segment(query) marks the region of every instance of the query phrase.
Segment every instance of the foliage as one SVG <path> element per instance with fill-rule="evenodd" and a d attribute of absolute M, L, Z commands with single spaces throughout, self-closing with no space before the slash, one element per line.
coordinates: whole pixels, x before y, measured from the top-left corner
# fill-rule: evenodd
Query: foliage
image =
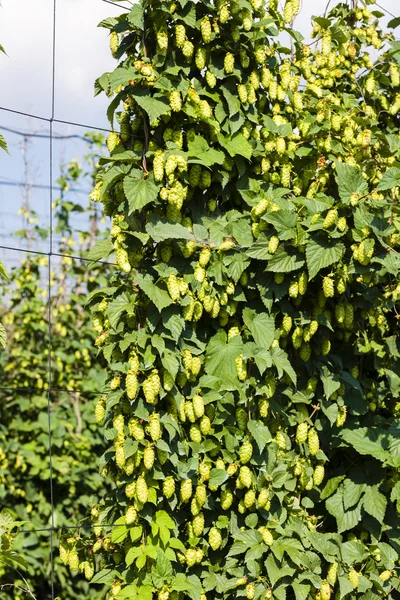
<path fill-rule="evenodd" d="M 6 599 L 23 597 L 19 588 L 28 585 L 37 599 L 51 597 L 50 541 L 54 544 L 55 560 L 54 565 L 56 593 L 60 599 L 88 598 L 88 584 L 83 574 L 71 575 L 58 556 L 58 532 L 65 527 L 72 527 L 75 534 L 88 507 L 98 500 L 99 493 L 106 488 L 98 471 L 98 457 L 104 450 L 104 441 L 95 423 L 94 411 L 104 379 L 104 361 L 96 357 L 93 346 L 94 338 L 85 308 L 87 295 L 93 289 L 106 284 L 109 274 L 109 266 L 68 256 L 85 256 L 101 233 L 98 212 L 92 209 L 87 215 L 88 233 L 82 232 L 78 241 L 71 228 L 74 215 L 84 209 L 73 202 L 67 192 L 69 187 L 82 179 L 84 173 L 77 161 L 71 161 L 58 182 L 62 189 L 62 196 L 55 201 L 53 253 L 49 270 L 49 257 L 30 253 L 9 273 L 10 280 L 2 288 L 2 314 L 8 333 L 7 349 L 0 355 L 1 391 L 0 452 L 0 504 L 8 508 L 17 519 L 25 521 L 24 532 L 15 537 L 14 550 L 27 560 L 27 569 L 21 569 L 26 582 L 9 565 L 0 567 L 0 577 Z M 90 173 L 98 159 L 99 149 L 95 139 L 88 137 L 90 148 L 85 167 Z M 52 524 L 52 508 L 50 476 L 52 476 L 55 533 L 52 541 L 47 530 Z M 49 459 L 48 404 L 50 409 L 52 464 L 51 474 Z M 31 241 L 38 235 L 45 236 L 42 229 L 36 227 L 25 233 Z M 51 360 L 49 364 L 49 309 L 51 333 Z M 101 598 L 102 591 L 95 589 L 90 598 Z M 48 277 L 51 281 L 51 302 L 48 301 Z M 50 370 L 51 391 L 47 392 Z M 35 222 L 35 215 L 31 214 L 30 222 Z M 14 588 L 7 587 L 12 581 Z"/>
<path fill-rule="evenodd" d="M 95 86 L 113 98 L 107 116 L 120 127 L 107 138 L 111 157 L 104 160 L 92 198 L 103 202 L 105 213 L 113 217 L 111 242 L 103 247 L 104 256 L 114 248 L 119 269 L 106 288 L 90 295 L 94 322 L 99 332 L 96 342 L 109 364 L 108 398 L 99 411 L 109 443 L 102 467 L 117 486 L 91 515 L 97 527 L 114 522 L 113 534 L 92 539 L 92 548 L 107 564 L 92 581 L 111 584 L 110 599 L 244 598 L 308 599 L 397 597 L 400 539 L 399 424 L 400 356 L 398 340 L 399 210 L 399 42 L 379 28 L 380 12 L 340 3 L 324 17 L 314 17 L 314 44 L 307 46 L 290 25 L 300 2 L 287 1 L 282 16 L 273 0 L 266 11 L 261 0 L 152 1 L 135 4 L 129 12 L 101 23 L 110 30 L 111 51 L 120 62 L 114 72 L 101 76 Z M 87 540 L 76 545 L 77 561 L 87 561 Z M 293 49 L 282 46 L 282 30 L 291 35 Z"/>

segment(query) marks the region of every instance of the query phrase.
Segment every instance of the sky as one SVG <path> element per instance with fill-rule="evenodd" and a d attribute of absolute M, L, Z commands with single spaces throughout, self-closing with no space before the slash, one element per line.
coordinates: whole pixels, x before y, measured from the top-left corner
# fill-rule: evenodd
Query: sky
<path fill-rule="evenodd" d="M 54 123 L 54 133 L 61 135 L 82 135 L 87 129 L 108 128 L 106 111 L 109 100 L 103 95 L 94 97 L 93 88 L 94 80 L 104 72 L 114 69 L 116 64 L 109 51 L 107 30 L 96 26 L 102 19 L 120 14 L 124 9 L 101 0 L 56 0 L 56 47 L 54 115 L 56 119 L 86 125 L 88 128 L 58 123 Z M 52 103 L 53 0 L 1 0 L 0 17 L 0 43 L 6 48 L 7 56 L 0 55 L 0 107 L 9 108 L 46 118 L 51 118 Z M 31 139 L 25 147 L 25 165 L 21 147 L 24 137 L 3 131 L 9 143 L 11 156 L 0 154 L 0 245 L 24 246 L 24 241 L 12 239 L 13 231 L 21 227 L 21 218 L 17 215 L 24 189 L 14 183 L 24 181 L 25 175 L 35 186 L 46 186 L 50 183 L 49 160 L 50 146 L 48 138 Z M 6 112 L 0 109 L 0 127 L 6 127 L 25 132 L 39 132 L 45 135 L 49 133 L 49 126 L 47 122 Z M 78 140 L 54 140 L 53 147 L 54 171 L 53 182 L 59 174 L 58 165 L 63 161 L 82 155 L 84 144 Z M 326 1 L 302 0 L 302 10 L 295 23 L 295 28 L 308 37 L 310 30 L 311 16 L 324 10 Z M 50 216 L 49 193 L 47 189 L 36 188 L 30 190 L 31 203 L 39 215 L 40 222 L 44 227 L 48 226 Z M 392 14 L 400 14 L 399 0 L 380 0 L 379 4 Z M 87 198 L 81 193 L 75 200 L 85 203 Z M 0 258 L 5 256 L 0 247 Z M 331 5 L 338 1 L 332 0 Z"/>

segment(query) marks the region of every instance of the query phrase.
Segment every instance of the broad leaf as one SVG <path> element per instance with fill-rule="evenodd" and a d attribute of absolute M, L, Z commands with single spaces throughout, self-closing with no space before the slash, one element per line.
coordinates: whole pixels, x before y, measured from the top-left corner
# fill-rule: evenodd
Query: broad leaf
<path fill-rule="evenodd" d="M 306 251 L 306 257 L 308 270 L 310 280 L 318 274 L 320 270 L 329 266 L 339 261 L 344 254 L 345 248 L 342 243 L 330 243 L 320 238 L 315 238 L 307 244 Z"/>
<path fill-rule="evenodd" d="M 155 184 L 153 176 L 151 176 L 146 179 L 141 178 L 140 176 L 136 177 L 129 176 L 124 178 L 124 191 L 128 200 L 129 208 L 129 214 L 140 211 L 148 204 L 155 201 L 158 197 L 159 186 Z"/>
<path fill-rule="evenodd" d="M 341 200 L 346 203 L 349 204 L 351 196 L 356 192 L 360 198 L 368 193 L 368 185 L 362 175 L 361 171 L 356 167 L 338 161 L 335 163 L 336 167 L 336 181 L 338 185 L 339 193 Z"/>

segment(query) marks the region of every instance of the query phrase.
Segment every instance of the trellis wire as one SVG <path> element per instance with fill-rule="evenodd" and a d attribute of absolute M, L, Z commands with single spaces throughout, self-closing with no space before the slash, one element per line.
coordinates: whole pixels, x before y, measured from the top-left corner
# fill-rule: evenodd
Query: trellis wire
<path fill-rule="evenodd" d="M 57 139 L 84 138 L 78 135 L 64 136 L 54 133 L 54 123 L 62 124 L 110 133 L 111 129 L 59 119 L 55 117 L 55 92 L 57 0 L 53 0 L 52 9 L 52 71 L 51 94 L 51 114 L 50 118 L 1 106 L 0 111 L 23 116 L 49 123 L 49 135 L 30 133 L 24 133 L 4 127 L 0 128 L 22 136 L 49 138 L 49 185 L 44 187 L 49 189 L 49 252 L 44 252 L 8 246 L 0 245 L 0 249 L 14 251 L 43 256 L 48 256 L 48 300 L 47 304 L 48 320 L 48 350 L 47 387 L 43 390 L 27 387 L 4 387 L 0 385 L 0 391 L 26 393 L 47 393 L 47 412 L 50 498 L 51 514 L 49 527 L 44 527 L 25 529 L 21 529 L 19 533 L 42 533 L 49 532 L 50 536 L 49 543 L 50 571 L 51 600 L 55 600 L 55 576 L 53 547 L 54 535 L 57 531 L 68 530 L 92 530 L 95 524 L 87 525 L 55 526 L 54 493 L 54 487 L 52 453 L 52 435 L 51 431 L 52 419 L 52 393 L 61 392 L 82 394 L 81 390 L 72 390 L 52 387 L 52 314 L 51 269 L 52 257 L 63 257 L 94 263 L 115 266 L 115 263 L 55 252 L 53 250 L 53 192 L 56 186 L 53 185 L 53 142 Z M 128 8 L 111 0 L 101 0 L 104 2 L 123 9 Z M 102 392 L 87 392 L 88 396 L 100 395 Z M 106 525 L 102 524 L 102 527 L 112 528 L 114 524 Z M 142 137 L 131 134 L 134 139 Z"/>

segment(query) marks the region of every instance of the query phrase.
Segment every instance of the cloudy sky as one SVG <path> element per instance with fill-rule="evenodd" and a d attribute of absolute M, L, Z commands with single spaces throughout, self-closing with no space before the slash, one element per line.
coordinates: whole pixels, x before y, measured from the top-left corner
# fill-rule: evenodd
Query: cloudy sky
<path fill-rule="evenodd" d="M 105 96 L 93 97 L 93 81 L 104 72 L 115 68 L 115 62 L 109 53 L 107 31 L 96 26 L 103 18 L 120 14 L 121 8 L 100 0 L 57 0 L 55 87 L 55 115 L 56 119 L 87 125 L 92 128 L 109 126 L 105 115 L 108 102 Z M 0 17 L 0 42 L 6 49 L 8 57 L 0 56 L 0 107 L 6 107 L 47 118 L 51 116 L 53 0 L 1 0 Z M 16 217 L 17 209 L 21 201 L 21 189 L 10 184 L 24 179 L 24 165 L 21 150 L 22 137 L 7 132 L 11 155 L 8 159 L 3 152 L 0 156 L 0 245 L 20 224 Z M 49 142 L 45 138 L 32 140 L 28 145 L 27 156 L 29 178 L 36 185 L 47 185 L 49 181 Z M 0 110 L 0 126 L 13 128 L 19 131 L 31 131 L 48 132 L 48 122 L 11 114 Z M 301 12 L 294 26 L 306 35 L 310 32 L 310 17 L 325 7 L 325 0 L 303 0 Z M 82 144 L 76 140 L 54 142 L 54 157 L 56 166 L 63 160 L 82 154 Z M 48 223 L 49 215 L 48 193 L 37 188 L 31 191 L 32 202 L 36 209 L 44 226 Z M 82 134 L 86 129 L 70 125 L 55 123 L 54 131 L 60 135 Z M 399 0 L 379 0 L 379 4 L 391 13 L 400 14 Z"/>

